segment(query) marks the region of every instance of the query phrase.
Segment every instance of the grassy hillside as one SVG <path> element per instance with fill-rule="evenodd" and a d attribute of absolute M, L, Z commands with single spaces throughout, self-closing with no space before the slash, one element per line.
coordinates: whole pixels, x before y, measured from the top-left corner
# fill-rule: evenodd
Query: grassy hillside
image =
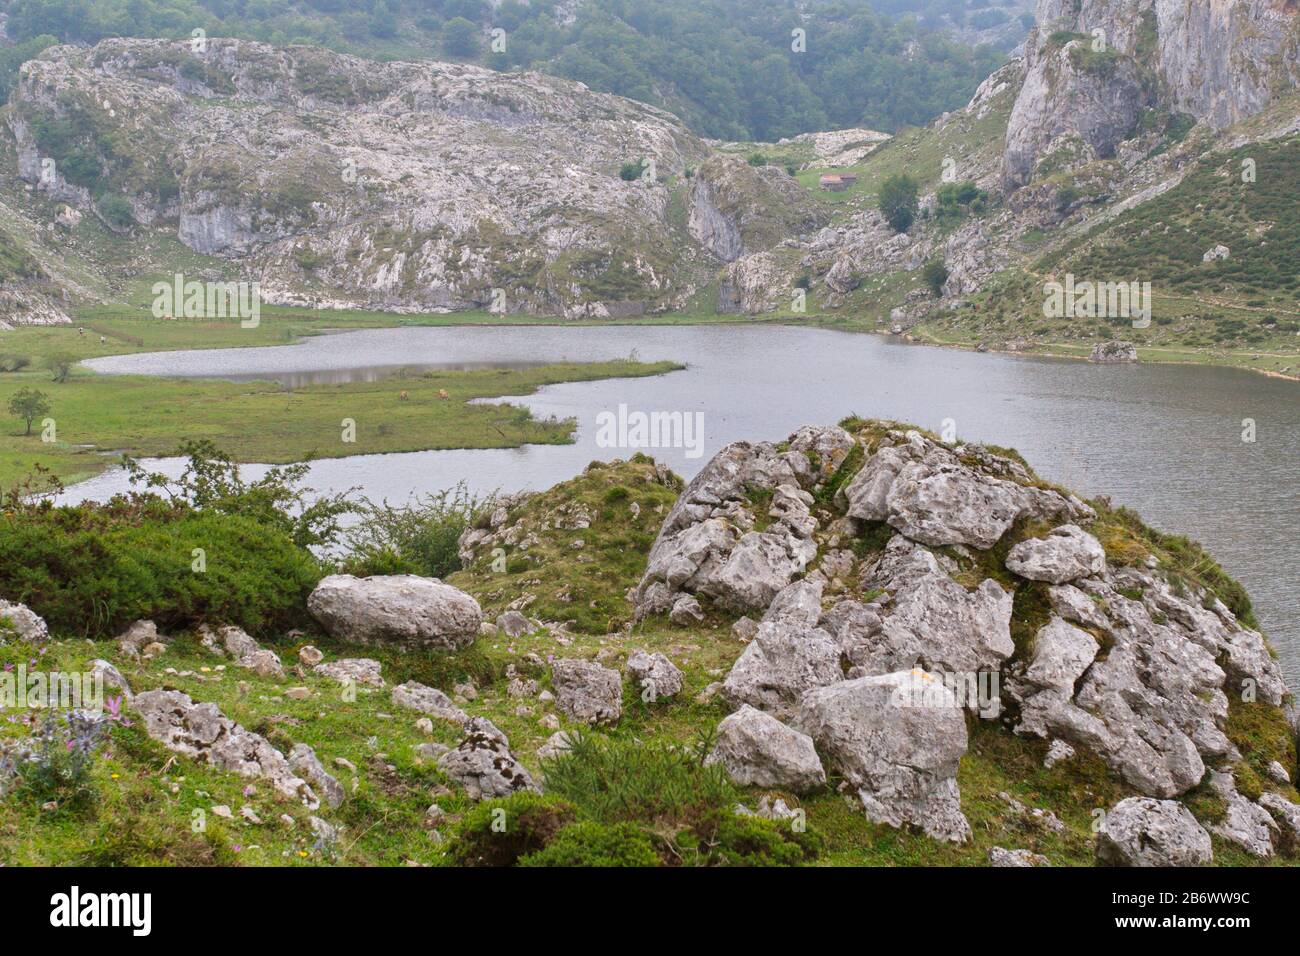
<path fill-rule="evenodd" d="M 1300 307 L 1300 183 L 1300 135 L 1284 139 L 1258 143 L 1204 157 L 1177 187 L 1094 229 L 1041 261 L 1038 271 L 1071 272 L 1080 277 L 1148 279 L 1166 294 L 1295 315 Z M 1231 250 L 1228 258 L 1204 263 L 1203 255 L 1219 244 Z"/>

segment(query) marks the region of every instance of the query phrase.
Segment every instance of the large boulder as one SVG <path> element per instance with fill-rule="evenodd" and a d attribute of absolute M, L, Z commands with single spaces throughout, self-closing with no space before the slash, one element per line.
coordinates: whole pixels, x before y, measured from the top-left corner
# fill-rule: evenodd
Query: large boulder
<path fill-rule="evenodd" d="M 962 810 L 955 773 L 968 744 L 965 717 L 956 697 L 934 675 L 918 670 L 860 678 L 809 691 L 803 698 L 795 727 L 810 736 L 831 764 L 856 790 L 870 820 L 896 827 L 914 825 L 935 839 L 964 843 L 972 834 Z"/>
<path fill-rule="evenodd" d="M 1097 838 L 1096 853 L 1097 861 L 1104 865 L 1138 867 L 1198 866 L 1210 864 L 1213 858 L 1211 837 L 1185 806 L 1176 801 L 1133 796 L 1122 801 L 1107 813 Z"/>
<path fill-rule="evenodd" d="M 474 642 L 482 622 L 481 608 L 473 597 L 436 579 L 410 575 L 381 576 L 358 578 L 351 575 L 331 575 L 321 581 L 308 599 L 308 609 L 316 620 L 333 636 L 346 641 L 369 644 L 393 644 L 412 648 L 463 649 Z"/>
<path fill-rule="evenodd" d="M 552 682 L 556 696 L 556 703 L 561 712 L 572 719 L 594 724 L 613 724 L 621 717 L 622 704 L 622 680 L 619 673 L 593 662 L 574 659 L 559 659 L 553 663 Z"/>
<path fill-rule="evenodd" d="M 1028 539 L 1017 544 L 1009 551 L 1005 564 L 1008 569 L 1023 578 L 1060 585 L 1088 576 L 1103 573 L 1106 567 L 1105 553 L 1099 541 L 1076 525 L 1066 524 L 1053 529 L 1047 537 Z"/>
<path fill-rule="evenodd" d="M 797 793 L 811 791 L 826 784 L 826 775 L 810 737 L 785 725 L 773 717 L 747 705 L 742 705 L 740 709 L 723 720 L 718 726 L 716 744 L 705 760 L 706 765 L 721 764 L 737 785 L 777 788 Z"/>
<path fill-rule="evenodd" d="M 526 769 L 518 762 L 510 751 L 508 738 L 486 718 L 476 717 L 467 721 L 465 728 L 467 735 L 458 746 L 441 757 L 438 763 L 438 770 L 464 788 L 472 800 L 506 796 L 522 790 L 541 792 Z"/>

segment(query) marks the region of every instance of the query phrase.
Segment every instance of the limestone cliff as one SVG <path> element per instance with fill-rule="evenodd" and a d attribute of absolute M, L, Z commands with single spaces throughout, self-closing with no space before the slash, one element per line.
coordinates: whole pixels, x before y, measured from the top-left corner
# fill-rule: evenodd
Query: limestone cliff
<path fill-rule="evenodd" d="M 1038 23 L 1024 46 L 1028 72 L 1008 123 L 1004 176 L 1011 187 L 1024 184 L 1053 158 L 1068 166 L 1114 155 L 1117 145 L 1134 134 L 1143 110 L 1155 107 L 1188 114 L 1218 130 L 1260 112 L 1281 90 L 1295 87 L 1300 76 L 1300 20 L 1293 0 L 1040 0 L 1036 13 Z"/>

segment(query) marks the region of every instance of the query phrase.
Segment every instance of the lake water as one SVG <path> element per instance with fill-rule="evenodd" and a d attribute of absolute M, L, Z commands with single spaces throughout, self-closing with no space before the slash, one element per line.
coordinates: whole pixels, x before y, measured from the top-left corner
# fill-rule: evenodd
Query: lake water
<path fill-rule="evenodd" d="M 474 491 L 543 489 L 574 475 L 592 460 L 629 456 L 629 449 L 599 447 L 597 416 L 626 404 L 629 411 L 703 413 L 701 455 L 687 449 L 647 449 L 688 478 L 717 450 L 733 440 L 781 440 L 803 423 L 834 423 L 849 414 L 902 420 L 939 431 L 952 418 L 958 437 L 1018 448 L 1041 475 L 1090 496 L 1100 494 L 1136 509 L 1153 526 L 1200 540 L 1249 589 L 1265 629 L 1284 660 L 1290 684 L 1300 688 L 1300 627 L 1295 596 L 1300 582 L 1300 503 L 1295 472 L 1300 456 L 1300 384 L 1239 371 L 1191 366 L 1101 366 L 1062 360 L 971 353 L 912 345 L 888 338 L 799 327 L 719 325 L 691 326 L 402 328 L 335 333 L 290 346 L 115 356 L 86 363 L 102 373 L 278 379 L 289 385 L 377 378 L 401 368 L 454 368 L 627 358 L 683 361 L 689 368 L 659 377 L 562 384 L 511 401 L 528 405 L 536 415 L 576 418 L 575 445 L 360 456 L 314 462 L 310 484 L 321 490 L 359 486 L 370 498 L 398 501 L 464 481 Z M 69 489 L 71 498 L 103 498 L 126 488 L 122 472 L 115 470 Z M 1254 420 L 1255 442 L 1243 442 L 1243 420 Z M 178 463 L 163 461 L 153 467 L 176 470 Z"/>

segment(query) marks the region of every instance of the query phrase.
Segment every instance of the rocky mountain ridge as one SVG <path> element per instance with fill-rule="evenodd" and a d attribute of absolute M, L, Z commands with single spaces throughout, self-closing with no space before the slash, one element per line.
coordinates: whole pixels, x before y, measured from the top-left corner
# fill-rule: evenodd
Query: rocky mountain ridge
<path fill-rule="evenodd" d="M 373 63 L 309 48 L 276 48 L 246 41 L 210 40 L 202 50 L 164 41 L 111 40 L 88 50 L 60 46 L 25 64 L 6 119 L 17 145 L 19 175 L 47 196 L 84 210 L 104 210 L 108 191 L 126 198 L 130 212 L 118 211 L 119 223 L 171 227 L 189 249 L 235 260 L 271 303 L 360 306 L 398 311 L 478 308 L 582 316 L 632 314 L 680 306 L 709 275 L 710 263 L 785 227 L 777 207 L 801 201 L 788 186 L 738 160 L 712 160 L 687 190 L 687 177 L 709 155 L 706 146 L 666 112 L 538 74 L 504 74 L 454 64 Z M 759 202 L 779 213 L 754 226 Z"/>

